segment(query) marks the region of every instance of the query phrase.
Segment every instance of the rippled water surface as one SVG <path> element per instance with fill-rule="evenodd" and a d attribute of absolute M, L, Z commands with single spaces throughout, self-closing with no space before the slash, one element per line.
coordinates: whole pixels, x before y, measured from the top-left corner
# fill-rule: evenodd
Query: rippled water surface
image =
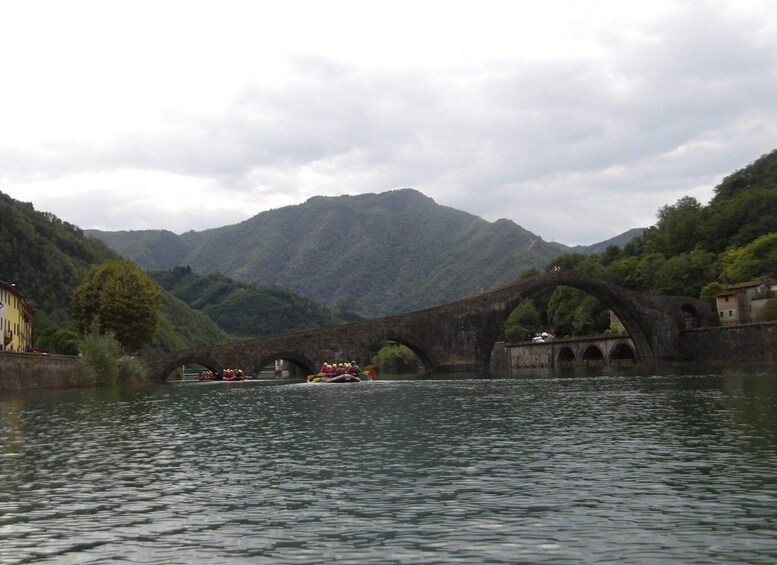
<path fill-rule="evenodd" d="M 722 562 L 773 563 L 777 558 L 777 372 L 731 374 L 606 376 L 577 378 L 529 377 L 378 381 L 344 385 L 241 383 L 197 383 L 114 390 L 55 391 L 3 396 L 0 400 L 0 562 L 110 563 L 205 563 L 222 562 L 353 563 Z"/>

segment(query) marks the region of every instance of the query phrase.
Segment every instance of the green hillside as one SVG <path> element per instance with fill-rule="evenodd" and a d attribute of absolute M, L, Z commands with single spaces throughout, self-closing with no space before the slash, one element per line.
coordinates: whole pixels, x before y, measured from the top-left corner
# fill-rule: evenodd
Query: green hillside
<path fill-rule="evenodd" d="M 305 204 L 267 211 L 239 224 L 176 236 L 168 232 L 92 232 L 124 256 L 138 262 L 144 269 L 170 269 L 177 265 L 190 265 L 195 272 L 204 274 L 221 272 L 240 281 L 288 288 L 321 304 L 341 306 L 373 316 L 409 311 L 443 303 L 509 282 L 528 267 L 540 268 L 569 248 L 549 243 L 508 220 L 489 222 L 471 214 L 442 206 L 415 190 L 405 189 L 376 194 L 311 198 Z"/>
<path fill-rule="evenodd" d="M 70 314 L 70 308 L 73 292 L 93 265 L 108 260 L 121 258 L 101 241 L 85 235 L 81 229 L 59 219 L 51 213 L 36 211 L 31 204 L 19 202 L 0 192 L 0 279 L 13 283 L 33 308 L 34 316 L 33 322 L 34 342 L 37 347 L 47 348 L 49 337 L 60 328 L 76 328 Z M 231 339 L 229 335 L 220 329 L 204 314 L 193 310 L 184 303 L 166 292 L 162 292 L 162 317 L 158 331 L 152 342 L 145 347 L 144 352 L 183 348 Z"/>
<path fill-rule="evenodd" d="M 0 279 L 13 283 L 34 309 L 34 325 L 37 335 L 45 334 L 60 326 L 69 326 L 71 322 L 68 310 L 73 291 L 93 264 L 120 257 L 101 242 L 85 235 L 78 227 L 62 221 L 52 214 L 35 211 L 31 204 L 19 202 L 0 192 Z"/>
<path fill-rule="evenodd" d="M 343 321 L 356 321 L 353 317 L 342 320 L 336 317 L 327 309 L 320 306 L 311 300 L 279 287 L 261 287 L 251 284 L 239 283 L 221 274 L 203 276 L 193 273 L 190 267 L 177 267 L 170 271 L 158 271 L 149 273 L 155 281 L 172 294 L 193 308 L 205 314 L 226 332 L 239 337 L 265 337 L 300 330 L 324 327 Z"/>

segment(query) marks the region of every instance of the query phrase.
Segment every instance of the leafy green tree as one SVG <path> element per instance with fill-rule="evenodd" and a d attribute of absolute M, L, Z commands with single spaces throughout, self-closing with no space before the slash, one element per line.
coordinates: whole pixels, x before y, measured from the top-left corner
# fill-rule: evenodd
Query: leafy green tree
<path fill-rule="evenodd" d="M 663 261 L 654 274 L 651 291 L 659 294 L 670 295 L 699 296 L 702 288 L 712 280 L 717 279 L 720 269 L 717 255 L 700 249 L 695 249 L 670 257 Z"/>
<path fill-rule="evenodd" d="M 82 340 L 79 333 L 74 330 L 62 328 L 56 331 L 47 338 L 46 347 L 54 353 L 66 355 L 77 355 L 80 349 Z"/>
<path fill-rule="evenodd" d="M 638 282 L 636 274 L 639 263 L 639 258 L 633 255 L 629 255 L 624 252 L 620 257 L 606 265 L 602 272 L 603 279 L 625 287 L 634 289 L 638 288 Z"/>
<path fill-rule="evenodd" d="M 574 328 L 575 310 L 578 304 L 582 299 L 584 293 L 574 288 L 561 286 L 555 289 L 548 303 L 547 308 L 548 321 L 554 327 L 554 333 L 558 336 L 570 336 L 575 334 Z"/>
<path fill-rule="evenodd" d="M 137 351 L 154 336 L 160 317 L 160 294 L 153 282 L 135 265 L 128 261 L 117 260 L 102 263 L 92 268 L 74 294 L 72 306 L 73 313 L 83 333 L 97 320 L 103 333 L 112 333 L 126 350 Z"/>
<path fill-rule="evenodd" d="M 573 333 L 576 335 L 591 335 L 593 332 L 595 319 L 594 321 L 589 308 L 587 308 L 585 303 L 580 303 L 574 310 L 572 323 Z"/>
<path fill-rule="evenodd" d="M 600 254 L 600 259 L 602 266 L 607 266 L 614 262 L 623 256 L 623 252 L 618 246 L 614 245 L 609 245 L 604 252 Z"/>
<path fill-rule="evenodd" d="M 776 296 L 769 299 L 766 304 L 762 313 L 763 321 L 777 321 L 777 296 Z"/>
<path fill-rule="evenodd" d="M 526 340 L 541 329 L 541 322 L 540 315 L 532 299 L 526 299 L 519 304 L 508 317 L 504 326 L 504 337 L 506 341 L 511 342 Z"/>
<path fill-rule="evenodd" d="M 716 310 L 716 296 L 721 293 L 725 290 L 725 285 L 717 281 L 708 284 L 701 290 L 700 299 L 706 302 L 711 306 L 713 310 Z"/>
<path fill-rule="evenodd" d="M 554 329 L 555 334 L 560 337 L 569 336 L 594 335 L 598 333 L 604 333 L 609 327 L 609 311 L 605 304 L 594 296 L 578 289 L 564 286 L 559 286 L 554 292 L 547 306 L 548 322 Z"/>
<path fill-rule="evenodd" d="M 722 256 L 723 268 L 721 277 L 725 282 L 732 283 L 777 276 L 777 233 L 769 233 L 756 239 L 746 246 L 727 250 Z"/>
<path fill-rule="evenodd" d="M 698 200 L 689 196 L 684 196 L 678 200 L 674 206 L 665 205 L 659 209 L 657 227 L 656 250 L 668 256 L 675 255 L 689 251 L 695 247 L 699 238 L 699 231 L 702 220 L 702 207 Z"/>

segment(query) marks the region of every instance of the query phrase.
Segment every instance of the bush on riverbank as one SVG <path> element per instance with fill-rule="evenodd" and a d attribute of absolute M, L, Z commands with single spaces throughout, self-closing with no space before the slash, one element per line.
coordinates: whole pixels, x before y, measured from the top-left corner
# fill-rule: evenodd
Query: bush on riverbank
<path fill-rule="evenodd" d="M 119 372 L 118 377 L 118 381 L 123 384 L 133 384 L 147 382 L 149 381 L 149 376 L 148 372 L 139 359 L 133 357 L 125 356 L 118 359 L 118 368 Z"/>
<path fill-rule="evenodd" d="M 423 371 L 423 365 L 414 352 L 402 344 L 392 343 L 381 348 L 379 352 L 371 359 L 371 365 L 378 368 L 379 372 L 389 374 L 416 373 Z"/>
<path fill-rule="evenodd" d="M 81 345 L 81 355 L 78 379 L 80 385 L 104 385 L 115 384 L 118 380 L 119 375 L 118 360 L 121 350 L 121 346 L 112 333 L 101 334 L 94 323 L 89 334 L 85 336 Z"/>
<path fill-rule="evenodd" d="M 101 334 L 97 324 L 93 324 L 88 335 L 84 336 L 81 346 L 81 357 L 79 361 L 79 368 L 77 376 L 72 384 L 84 386 L 96 386 L 111 385 L 119 383 L 136 383 L 148 381 L 148 373 L 139 360 L 128 356 L 121 356 L 122 348 L 112 332 Z"/>

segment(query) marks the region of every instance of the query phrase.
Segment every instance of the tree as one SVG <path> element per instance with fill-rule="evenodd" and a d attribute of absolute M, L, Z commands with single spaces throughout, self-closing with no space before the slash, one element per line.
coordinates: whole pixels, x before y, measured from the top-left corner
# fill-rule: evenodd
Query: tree
<path fill-rule="evenodd" d="M 61 328 L 53 333 L 48 339 L 46 343 L 48 348 L 54 353 L 68 355 L 77 355 L 81 346 L 81 336 L 74 330 L 65 328 Z"/>
<path fill-rule="evenodd" d="M 717 281 L 715 281 L 708 284 L 701 290 L 700 299 L 708 303 L 714 311 L 717 307 L 716 296 L 725 290 L 725 285 Z"/>
<path fill-rule="evenodd" d="M 504 325 L 504 337 L 506 341 L 511 342 L 526 340 L 531 338 L 531 335 L 541 329 L 541 322 L 540 315 L 532 299 L 526 299 L 519 304 L 508 317 Z"/>
<path fill-rule="evenodd" d="M 732 283 L 777 276 L 777 233 L 769 233 L 756 239 L 746 246 L 727 250 L 723 255 L 723 270 L 721 277 L 725 282 Z"/>
<path fill-rule="evenodd" d="M 657 231 L 649 233 L 648 238 L 655 237 L 656 250 L 662 252 L 666 257 L 689 251 L 694 248 L 699 237 L 699 230 L 702 220 L 702 205 L 694 198 L 686 195 L 678 200 L 676 204 L 672 206 L 666 205 L 660 208 L 657 215 L 658 216 Z"/>
<path fill-rule="evenodd" d="M 699 249 L 694 250 L 667 258 L 654 273 L 653 285 L 649 290 L 658 294 L 673 295 L 699 296 L 703 287 L 718 277 L 720 270 L 717 257 L 714 253 L 710 253 Z"/>
<path fill-rule="evenodd" d="M 72 305 L 74 317 L 78 323 L 81 332 L 85 334 L 94 321 L 98 321 L 101 333 L 113 333 L 118 341 L 126 350 L 137 351 L 154 336 L 160 317 L 160 294 L 151 279 L 140 270 L 135 264 L 128 261 L 115 260 L 102 263 L 92 268 L 74 294 Z"/>
<path fill-rule="evenodd" d="M 777 321 L 777 296 L 776 296 L 769 299 L 762 313 L 762 319 L 765 321 Z"/>

